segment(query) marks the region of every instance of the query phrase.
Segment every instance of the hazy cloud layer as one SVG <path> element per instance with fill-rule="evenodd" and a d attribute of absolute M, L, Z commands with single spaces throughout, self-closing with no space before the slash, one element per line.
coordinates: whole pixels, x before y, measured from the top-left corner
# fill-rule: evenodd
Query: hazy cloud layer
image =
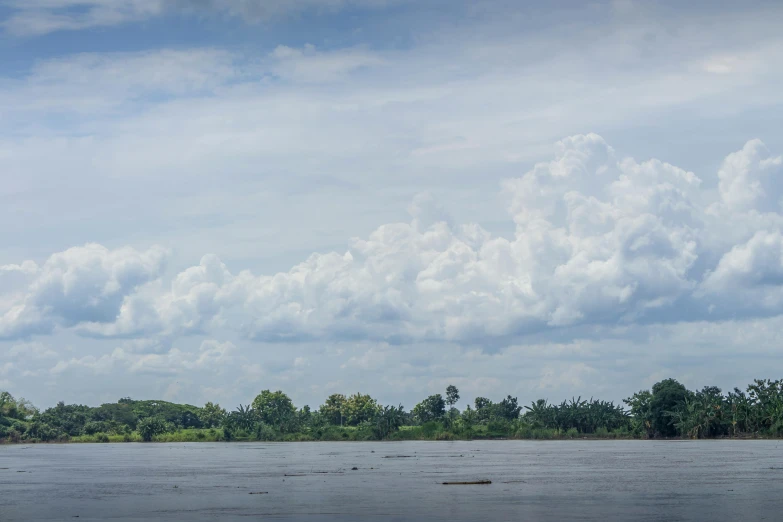
<path fill-rule="evenodd" d="M 251 23 L 260 22 L 308 13 L 317 14 L 334 13 L 346 8 L 375 9 L 402 2 L 407 0 L 7 0 L 6 3 L 13 13 L 2 25 L 7 33 L 17 36 L 35 36 L 58 31 L 71 31 L 114 26 L 140 21 L 170 13 L 202 16 L 207 15 L 229 16 Z"/>

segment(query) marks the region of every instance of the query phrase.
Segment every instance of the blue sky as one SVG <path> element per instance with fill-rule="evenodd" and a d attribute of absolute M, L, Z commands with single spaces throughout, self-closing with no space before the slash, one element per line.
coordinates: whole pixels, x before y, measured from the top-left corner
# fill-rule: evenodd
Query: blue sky
<path fill-rule="evenodd" d="M 776 2 L 737 3 L 613 2 L 410 2 L 403 0 L 171 0 L 0 0 L 0 216 L 7 225 L 0 230 L 0 386 L 45 406 L 61 399 L 93 404 L 127 395 L 200 403 L 215 399 L 232 407 L 268 387 L 288 390 L 298 404 L 318 405 L 329 393 L 360 390 L 406 407 L 454 382 L 465 397 L 517 395 L 523 402 L 591 394 L 617 400 L 670 375 L 693 387 L 742 385 L 757 377 L 779 377 L 779 335 L 783 302 L 782 115 L 780 7 Z"/>

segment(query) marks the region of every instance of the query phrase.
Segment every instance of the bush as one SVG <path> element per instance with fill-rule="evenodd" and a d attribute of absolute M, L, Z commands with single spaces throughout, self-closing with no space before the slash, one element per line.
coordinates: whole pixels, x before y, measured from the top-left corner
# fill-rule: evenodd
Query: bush
<path fill-rule="evenodd" d="M 420 426 L 420 431 L 423 436 L 429 438 L 433 436 L 437 432 L 442 430 L 443 428 L 441 424 L 435 421 L 430 421 L 425 423 Z"/>
<path fill-rule="evenodd" d="M 84 428 L 84 432 L 88 435 L 94 435 L 103 431 L 104 431 L 104 427 L 102 422 L 98 422 L 92 421 L 94 422 L 89 422 L 85 424 Z"/>
<path fill-rule="evenodd" d="M 60 435 L 59 431 L 55 428 L 45 423 L 37 422 L 37 421 L 30 424 L 24 434 L 24 438 L 30 440 L 49 441 L 58 439 Z"/>
<path fill-rule="evenodd" d="M 487 434 L 492 437 L 503 437 L 507 436 L 511 431 L 511 423 L 504 419 L 494 419 L 488 423 L 487 428 Z"/>
<path fill-rule="evenodd" d="M 254 435 L 256 440 L 263 441 L 274 441 L 280 439 L 280 434 L 274 429 L 270 425 L 263 423 L 259 423 Z"/>
<path fill-rule="evenodd" d="M 605 427 L 600 427 L 595 430 L 594 436 L 598 438 L 610 438 L 610 434 L 609 430 Z"/>
<path fill-rule="evenodd" d="M 103 443 L 107 443 L 109 442 L 109 438 L 107 434 L 105 433 L 97 433 L 95 436 L 96 442 Z"/>

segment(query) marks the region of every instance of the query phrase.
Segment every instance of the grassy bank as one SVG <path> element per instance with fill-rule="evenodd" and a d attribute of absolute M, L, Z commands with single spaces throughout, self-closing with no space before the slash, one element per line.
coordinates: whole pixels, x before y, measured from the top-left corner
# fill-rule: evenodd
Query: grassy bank
<path fill-rule="evenodd" d="M 558 440 L 581 439 L 633 439 L 633 435 L 625 431 L 609 432 L 605 430 L 590 434 L 581 434 L 574 430 L 561 431 L 556 429 L 536 428 L 524 426 L 511 431 L 494 431 L 485 426 L 478 426 L 468 431 L 452 431 L 437 423 L 420 426 L 404 426 L 384 440 L 389 441 L 440 441 L 463 440 Z M 196 429 L 185 429 L 153 436 L 152 442 L 162 443 L 185 442 L 256 442 L 260 441 L 273 442 L 334 441 L 377 441 L 371 429 L 359 427 L 336 427 L 332 426 L 325 429 L 293 433 L 249 433 L 240 431 L 227 438 L 222 428 Z M 59 443 L 120 443 L 143 442 L 142 436 L 137 432 L 121 434 L 110 434 L 100 433 L 70 437 L 47 441 Z M 29 439 L 19 442 L 36 443 L 44 442 L 36 439 Z"/>

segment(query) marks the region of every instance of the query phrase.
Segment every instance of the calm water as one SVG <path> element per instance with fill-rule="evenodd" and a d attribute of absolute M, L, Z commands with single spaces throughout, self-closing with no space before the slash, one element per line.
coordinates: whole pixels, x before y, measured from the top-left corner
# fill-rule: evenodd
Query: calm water
<path fill-rule="evenodd" d="M 292 520 L 535 520 L 724 520 L 728 521 L 783 520 L 783 441 L 644 442 L 640 441 L 567 441 L 561 442 L 487 441 L 483 442 L 314 443 L 85 444 L 0 446 L 0 521 L 59 520 L 176 520 L 180 521 L 277 519 Z M 442 485 L 443 481 L 470 481 L 491 479 L 492 485 Z"/>

